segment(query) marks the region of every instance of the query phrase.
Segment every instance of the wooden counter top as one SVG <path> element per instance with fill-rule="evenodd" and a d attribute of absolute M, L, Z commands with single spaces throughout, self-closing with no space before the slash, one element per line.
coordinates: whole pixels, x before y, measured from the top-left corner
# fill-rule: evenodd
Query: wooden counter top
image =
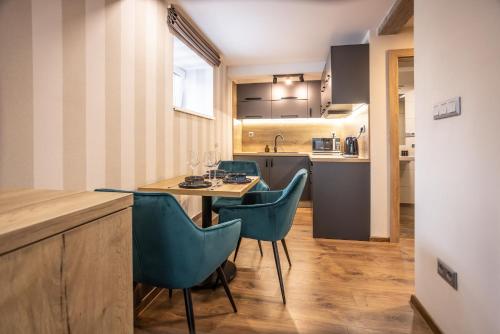
<path fill-rule="evenodd" d="M 131 206 L 133 202 L 132 194 L 96 192 L 82 192 L 51 190 L 43 190 L 23 189 L 17 190 L 0 191 L 0 254 L 5 253 L 54 235 Z"/>
<path fill-rule="evenodd" d="M 307 157 L 313 162 L 359 162 L 364 163 L 371 162 L 369 158 L 361 156 L 357 158 L 353 158 L 345 157 L 339 154 L 314 154 L 310 152 L 276 152 L 278 153 L 270 152 L 240 152 L 232 154 L 235 156 L 253 156 L 284 157 L 302 156 Z"/>

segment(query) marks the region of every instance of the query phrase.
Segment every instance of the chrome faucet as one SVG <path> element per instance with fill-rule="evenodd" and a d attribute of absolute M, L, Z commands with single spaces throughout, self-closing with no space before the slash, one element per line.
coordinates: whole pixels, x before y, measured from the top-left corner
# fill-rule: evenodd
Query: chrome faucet
<path fill-rule="evenodd" d="M 277 139 L 280 138 L 284 141 L 284 137 L 280 134 L 279 134 L 275 136 L 274 141 L 274 152 L 276 153 L 278 150 L 277 143 Z"/>

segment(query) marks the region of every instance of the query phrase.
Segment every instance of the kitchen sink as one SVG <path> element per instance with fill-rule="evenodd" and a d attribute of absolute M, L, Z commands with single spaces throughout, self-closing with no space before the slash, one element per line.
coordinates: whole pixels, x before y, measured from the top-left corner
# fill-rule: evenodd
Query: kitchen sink
<path fill-rule="evenodd" d="M 260 153 L 273 154 L 297 154 L 300 152 L 292 151 L 282 151 L 278 152 L 258 152 L 260 155 Z"/>

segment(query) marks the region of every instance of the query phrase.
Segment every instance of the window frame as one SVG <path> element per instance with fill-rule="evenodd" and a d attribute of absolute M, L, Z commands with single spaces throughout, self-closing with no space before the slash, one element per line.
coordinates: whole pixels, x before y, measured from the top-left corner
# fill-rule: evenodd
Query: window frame
<path fill-rule="evenodd" d="M 209 63 L 202 57 L 197 54 L 199 58 L 205 62 L 212 70 L 212 98 L 211 115 L 206 114 L 193 110 L 186 108 L 179 107 L 174 104 L 175 94 L 173 85 L 174 77 L 179 70 L 185 71 L 184 69 L 175 65 L 175 49 L 176 48 L 172 47 L 172 74 L 170 79 L 172 83 L 172 101 L 173 111 L 180 112 L 199 117 L 211 120 L 215 120 L 215 67 Z M 192 48 L 181 39 L 173 35 L 172 38 L 172 45 L 174 45 L 176 39 L 180 42 L 186 47 L 190 49 L 194 53 L 196 53 Z M 186 73 L 184 73 L 184 81 L 185 79 Z"/>

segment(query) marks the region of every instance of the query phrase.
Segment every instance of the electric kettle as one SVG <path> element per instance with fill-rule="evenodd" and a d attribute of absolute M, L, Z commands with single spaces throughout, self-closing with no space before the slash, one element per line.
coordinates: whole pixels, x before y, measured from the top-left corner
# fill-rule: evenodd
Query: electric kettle
<path fill-rule="evenodd" d="M 351 136 L 345 138 L 344 151 L 344 156 L 353 158 L 352 157 L 356 158 L 359 154 L 358 139 L 359 138 Z"/>

